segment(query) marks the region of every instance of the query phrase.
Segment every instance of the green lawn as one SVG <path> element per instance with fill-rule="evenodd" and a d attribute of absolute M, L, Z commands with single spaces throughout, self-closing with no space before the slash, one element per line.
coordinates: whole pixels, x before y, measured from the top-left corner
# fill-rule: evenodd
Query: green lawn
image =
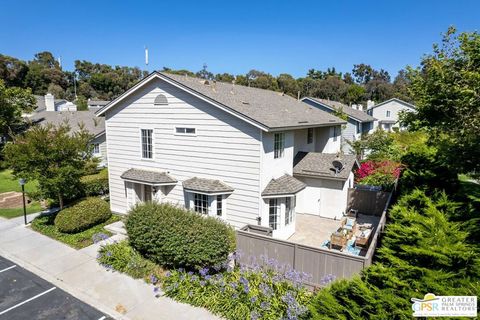
<path fill-rule="evenodd" d="M 16 208 L 0 209 L 0 216 L 8 219 L 17 217 L 23 215 L 23 207 L 19 207 L 21 208 Z M 35 213 L 38 212 L 42 211 L 42 209 L 39 202 L 35 201 L 34 201 L 27 205 L 27 214 Z"/>
<path fill-rule="evenodd" d="M 7 169 L 5 170 L 0 171 L 0 193 L 2 193 L 12 191 L 16 191 L 20 192 L 21 191 L 21 187 L 19 184 L 18 179 L 15 179 L 12 175 L 12 171 Z M 37 183 L 36 181 L 27 182 L 25 186 L 25 191 L 28 192 L 36 191 L 37 187 Z"/>
<path fill-rule="evenodd" d="M 104 226 L 120 220 L 121 219 L 118 215 L 113 215 L 110 219 L 103 223 L 81 232 L 73 234 L 62 233 L 58 231 L 54 224 L 55 215 L 49 215 L 35 218 L 32 222 L 31 227 L 34 230 L 45 235 L 62 242 L 76 249 L 80 249 L 88 246 L 93 244 L 93 235 L 97 233 L 103 233 L 111 236 L 112 234 L 103 228 Z"/>

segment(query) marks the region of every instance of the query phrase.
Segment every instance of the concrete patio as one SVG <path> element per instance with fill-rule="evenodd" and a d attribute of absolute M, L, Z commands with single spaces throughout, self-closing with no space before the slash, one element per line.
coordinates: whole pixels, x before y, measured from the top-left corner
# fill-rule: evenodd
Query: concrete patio
<path fill-rule="evenodd" d="M 0 255 L 12 261 L 90 305 L 117 319 L 219 319 L 206 310 L 177 302 L 166 297 L 155 297 L 153 286 L 146 283 L 142 280 L 136 280 L 126 275 L 109 271 L 97 264 L 96 257 L 100 244 L 95 244 L 80 250 L 76 250 L 64 244 L 38 233 L 23 225 L 23 217 L 9 220 L 0 218 Z M 112 240 L 120 240 L 126 237 L 121 234 L 113 235 Z M 30 222 L 36 215 L 28 215 Z"/>
<path fill-rule="evenodd" d="M 325 241 L 330 239 L 331 234 L 336 231 L 341 225 L 341 220 L 336 220 L 313 215 L 297 213 L 296 216 L 296 232 L 287 240 L 294 242 L 314 247 L 320 247 Z M 378 227 L 380 217 L 362 214 L 359 214 L 357 220 L 358 224 L 368 223 L 372 224 L 375 229 Z"/>

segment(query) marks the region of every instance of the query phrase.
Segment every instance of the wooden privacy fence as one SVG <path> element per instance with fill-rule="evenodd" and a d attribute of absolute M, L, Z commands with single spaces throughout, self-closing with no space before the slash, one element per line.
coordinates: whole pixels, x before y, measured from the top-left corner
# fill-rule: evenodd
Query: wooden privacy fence
<path fill-rule="evenodd" d="M 371 264 L 376 246 L 381 232 L 385 226 L 387 209 L 392 197 L 392 193 L 380 192 L 383 194 L 373 196 L 369 195 L 369 201 L 359 202 L 367 208 L 374 202 L 378 205 L 383 205 L 379 224 L 374 234 L 365 256 L 357 256 L 338 251 L 331 250 L 324 248 L 305 245 L 285 240 L 275 239 L 269 235 L 268 228 L 251 225 L 248 225 L 237 231 L 237 249 L 241 254 L 237 261 L 248 265 L 254 262 L 261 263 L 262 257 L 275 258 L 279 263 L 287 265 L 299 272 L 304 272 L 311 275 L 309 282 L 304 284 L 311 287 L 317 287 L 322 285 L 322 280 L 328 275 L 333 275 L 337 278 L 349 278 Z M 356 197 L 359 195 L 354 193 L 352 194 Z M 374 191 L 367 192 L 378 193 Z"/>
<path fill-rule="evenodd" d="M 355 209 L 359 212 L 365 214 L 377 216 L 381 216 L 390 200 L 391 192 L 372 191 L 365 189 L 352 188 L 348 189 L 347 208 L 347 213 L 349 209 Z"/>

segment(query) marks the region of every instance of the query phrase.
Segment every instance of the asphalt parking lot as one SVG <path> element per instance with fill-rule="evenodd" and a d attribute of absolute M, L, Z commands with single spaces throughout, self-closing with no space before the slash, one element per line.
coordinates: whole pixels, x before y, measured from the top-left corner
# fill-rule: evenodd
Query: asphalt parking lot
<path fill-rule="evenodd" d="M 101 320 L 112 319 L 96 309 L 86 304 L 41 278 L 10 261 L 0 256 L 0 319 L 19 320 L 27 319 L 31 320 L 36 319 L 63 319 L 67 320 L 88 319 Z"/>

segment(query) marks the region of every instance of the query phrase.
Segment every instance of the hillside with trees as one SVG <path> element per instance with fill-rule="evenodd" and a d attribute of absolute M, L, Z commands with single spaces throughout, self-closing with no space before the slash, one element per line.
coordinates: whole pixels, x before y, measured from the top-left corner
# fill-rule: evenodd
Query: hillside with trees
<path fill-rule="evenodd" d="M 393 80 L 389 73 L 383 69 L 377 70 L 367 64 L 361 63 L 353 66 L 352 71 L 347 73 L 337 72 L 335 68 L 329 68 L 325 71 L 310 69 L 304 77 L 296 78 L 289 74 L 281 73 L 277 77 L 266 72 L 253 69 L 245 74 L 211 73 L 205 64 L 198 73 L 183 69 L 177 70 L 165 67 L 161 71 L 179 74 L 185 74 L 211 80 L 226 82 L 235 81 L 236 84 L 284 92 L 294 97 L 301 96 L 310 96 L 344 102 L 345 104 L 364 103 L 368 100 L 383 101 L 393 97 L 397 97 L 407 101 L 411 101 L 407 89 L 409 81 L 404 70 L 401 70 Z M 52 53 L 46 51 L 35 54 L 31 61 L 25 61 L 12 57 L 0 54 L 0 78 L 4 80 L 7 87 L 31 88 L 33 94 L 43 95 L 50 91 L 56 98 L 62 98 L 73 101 L 77 97 L 81 103 L 89 98 L 111 100 L 117 97 L 149 73 L 137 67 L 113 66 L 81 60 L 75 60 L 75 71 L 64 71 Z"/>

